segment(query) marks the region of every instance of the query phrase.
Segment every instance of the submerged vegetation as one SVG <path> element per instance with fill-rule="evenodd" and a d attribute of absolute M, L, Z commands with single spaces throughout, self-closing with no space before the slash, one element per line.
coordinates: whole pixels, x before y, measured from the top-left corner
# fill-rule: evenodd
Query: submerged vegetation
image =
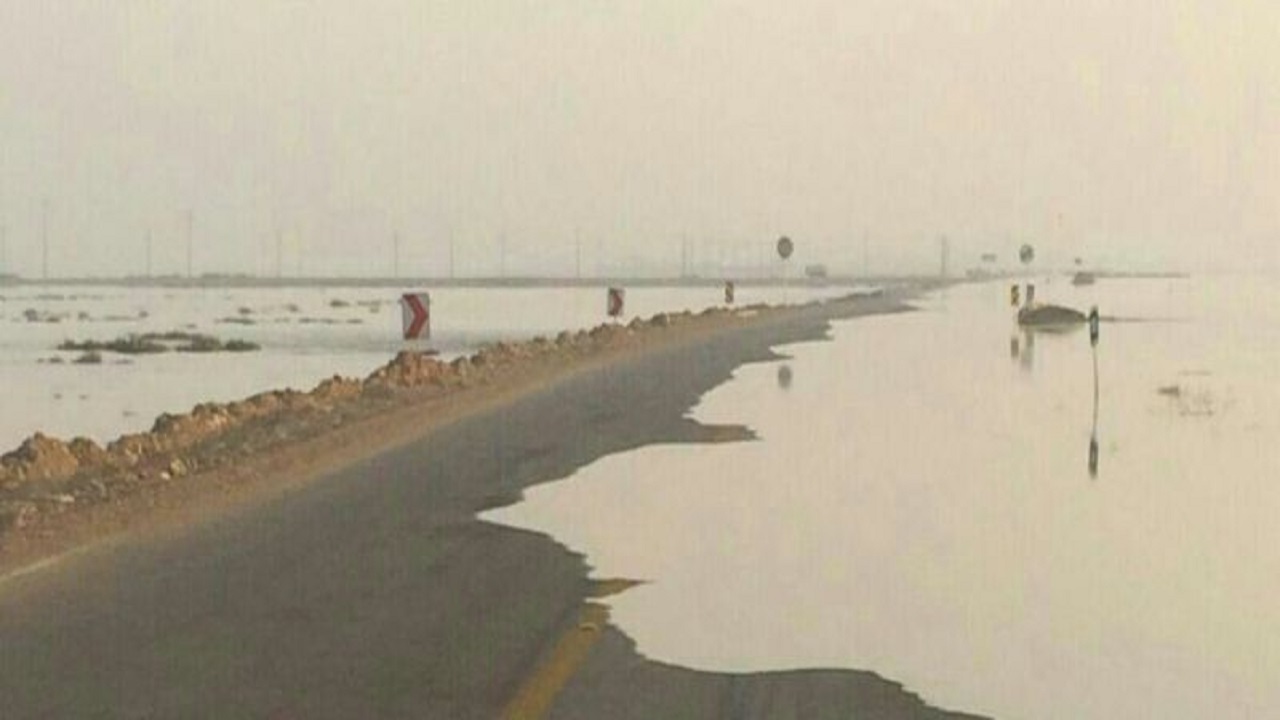
<path fill-rule="evenodd" d="M 128 355 L 157 354 L 171 352 L 189 353 L 248 352 L 260 350 L 260 345 L 249 341 L 234 339 L 225 342 L 213 336 L 183 331 L 172 331 L 164 333 L 131 334 L 108 341 L 89 340 L 85 341 L 66 340 L 58 346 L 58 350 L 86 353 L 98 353 L 107 352 Z"/>

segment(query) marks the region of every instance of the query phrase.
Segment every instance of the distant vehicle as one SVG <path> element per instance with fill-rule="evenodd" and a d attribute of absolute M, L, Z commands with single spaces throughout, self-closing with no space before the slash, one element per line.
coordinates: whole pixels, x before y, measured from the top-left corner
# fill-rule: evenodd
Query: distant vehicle
<path fill-rule="evenodd" d="M 805 267 L 805 276 L 812 279 L 828 278 L 828 272 L 827 267 L 823 264 L 810 264 Z"/>
<path fill-rule="evenodd" d="M 1096 281 L 1096 277 L 1093 273 L 1085 271 L 1076 272 L 1072 279 L 1072 284 L 1076 286 L 1084 286 L 1093 285 Z"/>
<path fill-rule="evenodd" d="M 1073 328 L 1085 323 L 1087 319 L 1084 314 L 1072 308 L 1054 305 L 1031 304 L 1018 310 L 1017 321 L 1020 326 L 1048 330 L 1065 330 Z"/>

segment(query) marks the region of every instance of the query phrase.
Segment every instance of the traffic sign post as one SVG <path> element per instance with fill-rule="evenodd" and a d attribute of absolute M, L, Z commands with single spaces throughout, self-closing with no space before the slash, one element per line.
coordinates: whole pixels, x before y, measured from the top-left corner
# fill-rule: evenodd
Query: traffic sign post
<path fill-rule="evenodd" d="M 430 293 L 405 293 L 400 300 L 402 311 L 402 330 L 404 340 L 409 341 L 423 339 L 429 339 L 431 335 L 430 310 Z"/>
<path fill-rule="evenodd" d="M 795 249 L 795 245 L 789 237 L 784 235 L 780 237 L 776 244 L 776 250 L 783 263 L 783 272 L 784 304 L 790 304 L 789 278 L 786 269 L 786 264 L 793 254 Z"/>

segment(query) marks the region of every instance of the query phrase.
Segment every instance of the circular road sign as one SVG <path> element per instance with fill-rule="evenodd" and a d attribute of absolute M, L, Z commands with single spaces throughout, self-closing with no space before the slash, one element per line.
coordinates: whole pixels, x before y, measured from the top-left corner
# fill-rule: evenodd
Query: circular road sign
<path fill-rule="evenodd" d="M 782 236 L 777 243 L 777 251 L 779 256 L 784 260 L 789 259 L 794 251 L 794 244 L 790 238 L 786 236 Z"/>
<path fill-rule="evenodd" d="M 1031 263 L 1035 256 L 1034 248 L 1029 244 L 1025 244 L 1020 248 L 1019 257 L 1023 264 L 1027 264 Z"/>

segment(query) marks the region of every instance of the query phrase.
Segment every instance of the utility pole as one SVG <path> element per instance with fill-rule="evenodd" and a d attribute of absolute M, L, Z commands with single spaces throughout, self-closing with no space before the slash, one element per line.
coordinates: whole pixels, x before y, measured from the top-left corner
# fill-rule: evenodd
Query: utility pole
<path fill-rule="evenodd" d="M 8 272 L 7 249 L 7 225 L 2 221 L 0 221 L 0 277 L 2 277 Z"/>
<path fill-rule="evenodd" d="M 940 261 L 940 276 L 944 278 L 948 277 L 949 271 L 949 265 L 950 245 L 949 238 L 944 234 L 940 239 L 941 260 Z"/>
<path fill-rule="evenodd" d="M 869 253 L 870 235 L 869 230 L 864 230 L 863 255 L 863 274 L 864 278 L 870 278 L 870 270 Z"/>
<path fill-rule="evenodd" d="M 392 277 L 398 279 L 400 275 L 400 241 L 401 239 L 399 230 L 398 229 L 393 232 L 393 254 Z"/>
<path fill-rule="evenodd" d="M 41 226 L 42 248 L 42 279 L 46 282 L 49 278 L 49 236 L 48 229 L 49 201 L 46 197 L 42 202 Z"/>
<path fill-rule="evenodd" d="M 277 279 L 283 278 L 283 231 L 277 222 L 275 229 L 275 239 L 276 243 L 275 254 L 275 274 Z"/>
<path fill-rule="evenodd" d="M 575 276 L 578 280 L 582 278 L 582 245 L 580 229 L 575 229 Z"/>
<path fill-rule="evenodd" d="M 456 279 L 456 271 L 455 258 L 456 260 L 455 238 L 452 230 L 450 230 L 448 241 L 449 242 L 448 251 L 449 275 L 450 279 Z"/>
<path fill-rule="evenodd" d="M 188 279 L 193 279 L 193 262 L 194 242 L 193 238 L 194 226 L 194 215 L 193 210 L 188 209 L 186 213 L 186 275 Z"/>
<path fill-rule="evenodd" d="M 151 228 L 148 227 L 145 238 L 145 275 L 149 280 L 153 275 L 153 237 Z"/>
<path fill-rule="evenodd" d="M 507 271 L 506 266 L 506 234 L 504 230 L 499 236 L 499 263 L 500 277 L 504 279 L 506 278 Z"/>

